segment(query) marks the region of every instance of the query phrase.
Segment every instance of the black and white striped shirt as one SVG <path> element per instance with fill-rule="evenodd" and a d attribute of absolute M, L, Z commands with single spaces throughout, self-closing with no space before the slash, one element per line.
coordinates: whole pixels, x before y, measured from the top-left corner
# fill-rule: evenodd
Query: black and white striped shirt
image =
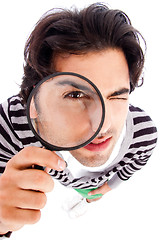
<path fill-rule="evenodd" d="M 102 185 L 107 181 L 109 185 L 112 189 L 122 182 L 128 180 L 132 176 L 134 172 L 141 169 L 147 162 L 151 155 L 156 145 L 157 139 L 157 130 L 152 120 L 144 111 L 139 108 L 130 105 L 126 122 L 126 133 L 124 138 L 119 152 L 117 156 L 103 171 L 99 172 L 95 172 L 90 176 L 85 176 L 78 178 L 74 178 L 71 172 L 67 168 L 63 171 L 60 172 L 53 170 L 50 173 L 51 176 L 59 181 L 64 185 L 68 187 L 81 188 L 81 189 L 98 187 Z M 7 162 L 16 154 L 25 147 L 29 146 L 33 146 L 42 147 L 41 143 L 36 139 L 29 127 L 27 120 L 25 108 L 22 103 L 20 97 L 17 95 L 10 98 L 5 102 L 0 105 L 0 174 L 3 173 Z"/>

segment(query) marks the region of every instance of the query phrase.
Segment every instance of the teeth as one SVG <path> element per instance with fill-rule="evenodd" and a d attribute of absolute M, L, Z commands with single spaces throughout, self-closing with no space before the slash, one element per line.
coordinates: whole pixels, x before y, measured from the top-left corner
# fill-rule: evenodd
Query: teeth
<path fill-rule="evenodd" d="M 110 137 L 103 140 L 100 142 L 94 142 L 94 139 L 92 143 L 91 141 L 91 144 L 97 145 L 101 144 L 110 139 L 110 138 Z M 95 141 L 96 141 L 96 140 L 95 139 Z"/>
<path fill-rule="evenodd" d="M 106 141 L 105 139 L 104 141 L 97 143 L 91 143 L 97 145 L 102 143 Z"/>

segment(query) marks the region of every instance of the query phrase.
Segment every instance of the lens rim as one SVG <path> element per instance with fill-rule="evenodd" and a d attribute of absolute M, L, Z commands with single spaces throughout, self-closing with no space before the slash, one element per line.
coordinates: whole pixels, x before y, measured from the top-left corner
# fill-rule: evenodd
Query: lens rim
<path fill-rule="evenodd" d="M 30 128 L 37 139 L 39 141 L 40 141 L 43 146 L 47 149 L 53 151 L 69 151 L 78 149 L 83 147 L 87 145 L 97 136 L 101 129 L 103 125 L 105 117 L 105 106 L 103 98 L 101 93 L 97 86 L 90 80 L 82 75 L 72 72 L 57 72 L 59 73 L 54 73 L 44 78 L 39 82 L 36 85 L 31 92 L 28 98 L 27 102 L 27 106 L 26 111 L 28 123 Z M 94 88 L 98 95 L 100 99 L 102 107 L 102 115 L 101 120 L 99 126 L 97 130 L 94 134 L 93 136 L 83 143 L 80 144 L 72 147 L 61 147 L 53 145 L 49 143 L 39 136 L 35 130 L 32 123 L 30 116 L 30 105 L 32 98 L 37 90 L 38 87 L 46 81 L 51 78 L 53 78 L 57 76 L 61 76 L 62 75 L 69 75 L 78 77 L 86 81 L 87 82 Z"/>

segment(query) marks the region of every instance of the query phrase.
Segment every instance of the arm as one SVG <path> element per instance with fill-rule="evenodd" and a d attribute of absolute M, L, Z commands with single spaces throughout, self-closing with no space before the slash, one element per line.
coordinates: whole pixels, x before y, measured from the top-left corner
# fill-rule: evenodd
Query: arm
<path fill-rule="evenodd" d="M 100 187 L 95 190 L 92 191 L 88 193 L 89 196 L 97 194 L 101 194 L 103 195 L 107 193 L 113 189 L 114 189 L 120 185 L 122 183 L 130 178 L 134 173 L 142 168 L 147 162 L 149 158 L 141 160 L 136 160 L 130 163 L 128 163 L 123 167 L 121 167 L 121 170 L 117 171 L 108 182 L 105 183 Z M 90 202 L 96 201 L 100 199 L 102 197 L 95 199 L 87 199 L 87 202 L 92 203 Z M 121 162 L 122 164 L 122 161 Z"/>

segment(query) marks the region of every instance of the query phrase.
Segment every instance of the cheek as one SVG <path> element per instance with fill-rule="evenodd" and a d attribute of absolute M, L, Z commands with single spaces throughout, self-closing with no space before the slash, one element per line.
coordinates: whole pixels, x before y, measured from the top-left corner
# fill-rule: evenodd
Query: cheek
<path fill-rule="evenodd" d="M 116 100 L 111 103 L 112 118 L 112 122 L 115 128 L 116 128 L 121 130 L 124 125 L 125 122 L 127 117 L 129 106 L 129 102 L 124 100 Z"/>

